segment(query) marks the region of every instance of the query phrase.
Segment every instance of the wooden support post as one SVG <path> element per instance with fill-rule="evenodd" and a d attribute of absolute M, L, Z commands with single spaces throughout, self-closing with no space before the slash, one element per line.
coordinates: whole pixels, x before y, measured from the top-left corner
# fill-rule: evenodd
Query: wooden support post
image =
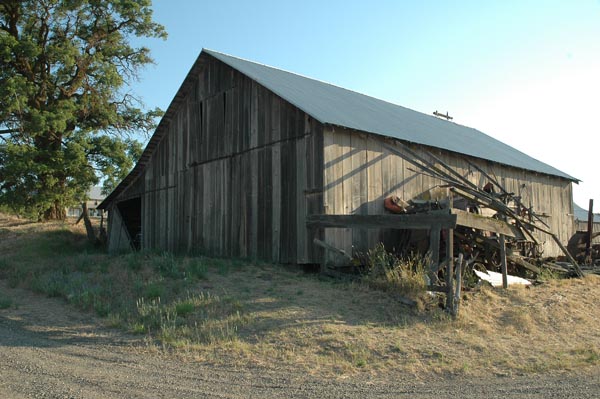
<path fill-rule="evenodd" d="M 327 263 L 328 259 L 328 255 L 326 250 L 322 250 L 324 251 L 321 251 L 322 256 L 321 256 L 320 273 L 322 274 L 326 274 L 328 269 L 328 265 Z"/>
<path fill-rule="evenodd" d="M 438 224 L 434 224 L 430 231 L 430 245 L 429 252 L 431 257 L 430 262 L 430 270 L 429 270 L 431 274 L 437 273 L 439 270 L 439 265 L 440 261 L 439 256 L 440 236 L 441 232 L 441 226 Z M 432 284 L 434 283 L 432 280 Z"/>
<path fill-rule="evenodd" d="M 500 234 L 499 242 L 500 244 L 500 254 L 501 268 L 502 274 L 503 288 L 505 289 L 508 287 L 507 270 L 506 244 L 505 240 L 505 236 L 502 234 Z"/>
<path fill-rule="evenodd" d="M 589 203 L 587 229 L 586 245 L 585 252 L 585 263 L 589 265 L 593 264 L 592 263 L 591 254 L 591 248 L 593 229 L 593 199 L 589 199 Z"/>
<path fill-rule="evenodd" d="M 454 295 L 453 282 L 454 278 L 453 273 L 453 229 L 448 229 L 447 250 L 447 258 L 446 283 L 447 292 L 446 297 L 446 306 L 447 312 L 453 312 L 454 306 Z"/>
<path fill-rule="evenodd" d="M 74 224 L 75 225 L 77 225 L 82 219 L 83 221 L 83 210 L 82 212 Z"/>
<path fill-rule="evenodd" d="M 463 254 L 459 252 L 459 254 L 456 266 L 456 286 L 454 294 L 454 301 L 453 316 L 458 316 L 459 309 L 461 297 L 462 283 L 462 274 L 463 258 Z"/>
<path fill-rule="evenodd" d="M 88 239 L 91 243 L 96 244 L 97 244 L 97 240 L 92 224 L 90 220 L 88 211 L 87 204 L 88 203 L 84 202 L 82 204 L 82 215 L 84 222 Z"/>
<path fill-rule="evenodd" d="M 454 229 L 447 229 L 447 257 L 446 284 L 447 291 L 446 298 L 446 312 L 453 312 L 454 307 L 453 272 L 453 258 L 454 236 Z M 449 207 L 452 211 L 453 205 L 453 197 L 451 193 L 449 196 Z"/>

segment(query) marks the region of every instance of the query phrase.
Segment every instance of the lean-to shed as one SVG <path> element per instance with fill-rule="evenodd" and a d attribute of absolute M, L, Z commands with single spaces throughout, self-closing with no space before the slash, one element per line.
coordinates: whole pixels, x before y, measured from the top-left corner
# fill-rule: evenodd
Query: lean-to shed
<path fill-rule="evenodd" d="M 159 124 L 137 165 L 100 206 L 109 210 L 109 249 L 154 248 L 172 251 L 199 251 L 223 256 L 256 257 L 282 263 L 319 263 L 312 241 L 316 236 L 346 251 L 368 248 L 384 237 L 384 231 L 375 230 L 329 229 L 325 232 L 306 228 L 306 216 L 312 214 L 384 214 L 383 198 L 393 194 L 407 200 L 417 197 L 442 182 L 412 170 L 410 162 L 385 148 L 407 145 L 417 153 L 431 152 L 478 186 L 484 186 L 486 179 L 470 162 L 485 171 L 539 214 L 564 243 L 573 233 L 572 184 L 576 179 L 479 131 L 310 78 L 209 50 L 203 50 L 194 64 Z M 541 237 L 545 255 L 556 255 L 560 251 L 548 237 Z"/>

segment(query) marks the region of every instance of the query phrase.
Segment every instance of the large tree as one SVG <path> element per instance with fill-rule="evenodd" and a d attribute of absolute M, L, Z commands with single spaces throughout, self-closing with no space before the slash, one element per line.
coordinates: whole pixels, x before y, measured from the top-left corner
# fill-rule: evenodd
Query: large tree
<path fill-rule="evenodd" d="M 147 47 L 133 45 L 132 40 L 149 37 L 166 38 L 165 28 L 153 21 L 150 0 L 1 0 L 0 5 L 0 204 L 29 212 L 41 219 L 64 219 L 66 206 L 85 199 L 85 194 L 90 186 L 104 180 L 106 190 L 111 189 L 129 170 L 141 152 L 141 145 L 131 138 L 133 133 L 152 130 L 161 110 L 145 111 L 140 100 L 128 91 L 129 83 L 136 79 L 140 68 L 152 62 Z"/>

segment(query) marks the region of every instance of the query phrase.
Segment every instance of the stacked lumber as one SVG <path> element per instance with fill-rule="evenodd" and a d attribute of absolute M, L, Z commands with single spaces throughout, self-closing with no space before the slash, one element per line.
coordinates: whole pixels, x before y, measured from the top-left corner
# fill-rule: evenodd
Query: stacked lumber
<path fill-rule="evenodd" d="M 414 172 L 436 178 L 445 183 L 441 187 L 447 188 L 453 198 L 449 199 L 446 204 L 437 200 L 427 204 L 410 201 L 402 207 L 404 212 L 430 212 L 447 207 L 451 213 L 456 212 L 455 208 L 504 223 L 511 231 L 502 230 L 502 234 L 489 233 L 497 229 L 486 230 L 470 227 L 476 224 L 469 223 L 455 230 L 454 248 L 473 263 L 477 263 L 492 271 L 499 270 L 504 246 L 507 252 L 506 258 L 509 271 L 538 275 L 545 268 L 566 273 L 571 273 L 580 277 L 584 274 L 576 260 L 540 216 L 532 209 L 524 205 L 519 197 L 505 189 L 496 179 L 465 157 L 464 161 L 484 176 L 488 182 L 484 187 L 479 187 L 464 177 L 432 153 L 426 153 L 426 158 L 411 150 L 408 146 L 400 145 L 400 149 L 387 145 L 383 145 L 391 152 L 401 156 L 415 167 Z M 560 247 L 567 262 L 561 266 L 547 262 L 540 257 L 539 244 L 532 231 L 538 231 L 547 235 Z"/>

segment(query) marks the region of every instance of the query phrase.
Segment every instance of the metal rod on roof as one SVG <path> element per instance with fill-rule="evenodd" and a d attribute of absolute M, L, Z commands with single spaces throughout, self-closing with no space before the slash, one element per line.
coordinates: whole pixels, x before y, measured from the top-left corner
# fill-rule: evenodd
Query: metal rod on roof
<path fill-rule="evenodd" d="M 441 113 L 436 110 L 437 111 L 433 112 L 433 115 L 443 118 L 445 118 L 447 120 L 451 120 L 454 118 L 450 116 L 449 115 L 447 110 L 446 114 L 444 114 Z"/>

